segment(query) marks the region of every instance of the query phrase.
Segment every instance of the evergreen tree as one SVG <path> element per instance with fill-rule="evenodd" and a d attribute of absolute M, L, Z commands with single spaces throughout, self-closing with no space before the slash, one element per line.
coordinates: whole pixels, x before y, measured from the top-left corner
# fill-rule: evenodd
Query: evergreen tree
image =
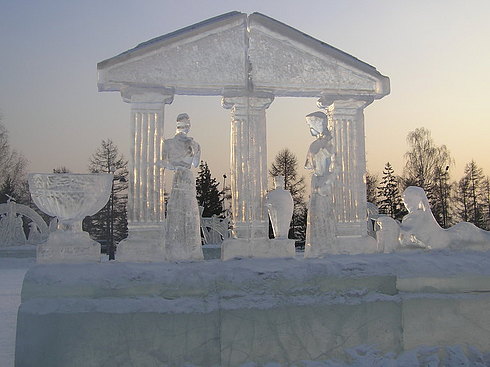
<path fill-rule="evenodd" d="M 366 172 L 366 194 L 367 202 L 373 203 L 375 205 L 379 204 L 378 203 L 377 194 L 377 186 L 379 185 L 379 181 L 378 176 L 369 172 Z"/>
<path fill-rule="evenodd" d="M 389 162 L 387 162 L 383 171 L 383 176 L 378 187 L 378 199 L 379 211 L 381 214 L 385 214 L 392 217 L 392 218 L 401 220 L 405 212 L 398 186 L 398 180 L 394 174 L 394 170 Z"/>
<path fill-rule="evenodd" d="M 304 241 L 306 234 L 307 208 L 304 198 L 305 186 L 304 177 L 298 177 L 297 168 L 297 157 L 288 148 L 284 148 L 276 155 L 274 160 L 268 173 L 273 177 L 278 176 L 284 176 L 285 189 L 290 191 L 294 204 L 293 216 L 288 237 Z"/>
<path fill-rule="evenodd" d="M 483 208 L 482 206 L 483 219 L 484 217 L 482 228 L 486 230 L 490 230 L 490 179 L 487 175 L 483 181 L 482 190 Z"/>
<path fill-rule="evenodd" d="M 476 162 L 473 160 L 465 166 L 464 175 L 459 182 L 458 185 L 459 192 L 457 196 L 459 207 L 459 216 L 463 221 L 467 221 L 472 223 L 479 227 L 485 227 L 484 218 L 484 210 L 485 206 L 483 184 L 485 179 L 481 168 L 477 166 Z"/>
<path fill-rule="evenodd" d="M 220 216 L 224 212 L 222 192 L 218 188 L 219 184 L 216 179 L 211 176 L 211 173 L 207 163 L 203 161 L 201 161 L 198 174 L 196 181 L 196 191 L 198 204 L 204 208 L 203 213 L 203 217 L 210 217 L 214 215 Z"/>
<path fill-rule="evenodd" d="M 453 198 L 456 208 L 456 215 L 459 221 L 463 221 L 467 222 L 469 219 L 470 204 L 469 195 L 469 188 L 468 181 L 466 177 L 462 177 L 459 181 L 453 184 L 453 189 L 454 193 Z"/>
<path fill-rule="evenodd" d="M 434 216 L 438 223 L 444 228 L 448 228 L 452 221 L 452 213 L 450 209 L 449 204 L 451 201 L 451 185 L 449 182 L 449 166 L 446 166 L 444 170 L 440 167 L 437 167 L 435 171 L 435 182 L 432 190 L 432 194 L 431 209 Z"/>
<path fill-rule="evenodd" d="M 107 241 L 109 258 L 114 260 L 115 244 L 127 237 L 127 213 L 126 209 L 127 199 L 127 189 L 128 185 L 127 180 L 128 175 L 127 162 L 119 152 L 117 146 L 109 139 L 102 141 L 100 146 L 90 159 L 89 170 L 92 173 L 110 173 L 114 175 L 111 193 L 108 203 L 96 215 L 86 218 L 83 223 L 85 229 L 94 239 Z"/>

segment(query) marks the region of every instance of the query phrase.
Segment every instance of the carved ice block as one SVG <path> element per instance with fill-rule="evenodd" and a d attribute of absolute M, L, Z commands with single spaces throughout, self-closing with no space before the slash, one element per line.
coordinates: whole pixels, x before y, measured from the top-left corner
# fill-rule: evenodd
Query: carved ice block
<path fill-rule="evenodd" d="M 90 238 L 87 232 L 82 231 L 82 220 L 87 216 L 93 215 L 103 208 L 108 200 L 111 193 L 113 174 L 47 174 L 35 173 L 29 175 L 29 187 L 33 201 L 44 213 L 58 218 L 58 229 L 50 234 L 46 243 L 38 246 L 37 253 L 37 262 L 42 263 L 100 261 L 100 244 Z"/>

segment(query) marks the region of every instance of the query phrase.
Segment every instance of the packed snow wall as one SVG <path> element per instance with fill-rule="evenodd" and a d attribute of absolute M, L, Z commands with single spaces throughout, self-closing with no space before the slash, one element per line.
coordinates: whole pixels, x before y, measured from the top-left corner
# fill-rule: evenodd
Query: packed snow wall
<path fill-rule="evenodd" d="M 398 354 L 417 347 L 460 344 L 473 347 L 484 353 L 490 353 L 490 272 L 487 268 L 489 253 L 417 253 L 397 255 L 332 256 L 328 259 L 303 260 L 299 259 L 208 261 L 193 263 L 134 264 L 121 263 L 38 265 L 30 269 L 25 279 L 22 292 L 22 303 L 19 310 L 16 347 L 16 367 L 37 365 L 50 366 L 180 366 L 188 364 L 199 366 L 239 366 L 251 361 L 261 365 L 273 361 L 287 366 L 304 360 L 317 361 L 345 357 L 345 350 L 361 345 L 370 345 L 384 353 L 392 352 Z"/>

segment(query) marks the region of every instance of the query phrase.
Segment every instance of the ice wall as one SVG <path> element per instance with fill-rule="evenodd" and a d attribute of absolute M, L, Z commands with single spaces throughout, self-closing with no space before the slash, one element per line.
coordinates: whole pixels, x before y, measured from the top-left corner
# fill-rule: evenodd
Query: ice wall
<path fill-rule="evenodd" d="M 490 353 L 490 311 L 487 306 L 490 299 L 490 271 L 487 266 L 490 255 L 486 253 L 417 253 L 400 255 L 333 256 L 328 259 L 242 260 L 155 264 L 107 263 L 83 265 L 39 265 L 30 269 L 24 282 L 18 320 L 16 355 L 16 366 L 46 365 L 51 366 L 151 366 L 192 364 L 198 366 L 239 366 L 251 361 L 261 365 L 274 361 L 285 366 L 305 360 L 316 361 L 346 357 L 345 349 L 371 344 L 383 353 L 398 353 L 425 345 L 471 345 L 483 352 Z"/>

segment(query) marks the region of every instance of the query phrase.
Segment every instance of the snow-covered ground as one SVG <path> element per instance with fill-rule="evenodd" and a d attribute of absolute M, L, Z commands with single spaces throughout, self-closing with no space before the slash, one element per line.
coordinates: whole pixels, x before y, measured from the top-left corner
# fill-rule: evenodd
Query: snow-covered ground
<path fill-rule="evenodd" d="M 17 311 L 20 304 L 20 295 L 23 279 L 29 267 L 35 263 L 34 258 L 22 258 L 0 257 L 0 366 L 5 367 L 9 367 L 14 366 L 15 338 L 16 328 Z"/>

